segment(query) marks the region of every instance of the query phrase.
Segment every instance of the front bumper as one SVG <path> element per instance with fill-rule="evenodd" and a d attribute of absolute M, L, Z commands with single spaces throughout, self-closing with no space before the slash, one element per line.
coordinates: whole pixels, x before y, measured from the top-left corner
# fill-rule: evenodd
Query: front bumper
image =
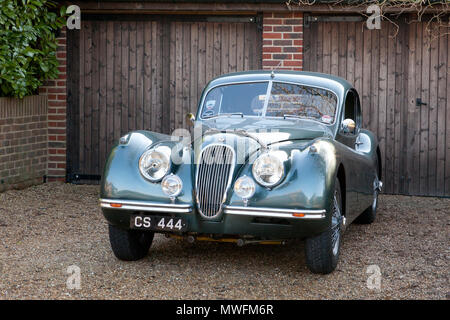
<path fill-rule="evenodd" d="M 119 209 L 123 210 L 149 212 L 172 213 L 188 213 L 192 212 L 192 206 L 183 204 L 173 204 L 153 203 L 144 201 L 130 200 L 122 200 L 104 199 L 100 199 L 100 206 L 103 208 L 108 208 Z"/>
<path fill-rule="evenodd" d="M 329 222 L 325 210 L 288 209 L 255 207 L 233 206 L 224 206 L 221 221 L 212 221 L 203 219 L 194 206 L 187 204 L 157 203 L 151 202 L 130 200 L 100 199 L 100 204 L 103 214 L 109 223 L 124 228 L 129 228 L 130 222 L 130 215 L 139 212 L 146 214 L 164 214 L 175 217 L 182 217 L 187 221 L 188 227 L 187 233 L 233 235 L 246 235 L 269 239 L 287 239 L 308 237 L 324 231 L 328 228 Z"/>

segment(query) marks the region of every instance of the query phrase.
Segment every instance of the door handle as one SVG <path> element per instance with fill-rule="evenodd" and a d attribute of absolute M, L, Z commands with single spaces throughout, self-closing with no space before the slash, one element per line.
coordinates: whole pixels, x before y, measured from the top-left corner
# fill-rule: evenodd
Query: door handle
<path fill-rule="evenodd" d="M 422 105 L 427 105 L 427 103 L 422 102 L 421 98 L 417 98 L 416 101 L 416 106 L 420 107 Z"/>

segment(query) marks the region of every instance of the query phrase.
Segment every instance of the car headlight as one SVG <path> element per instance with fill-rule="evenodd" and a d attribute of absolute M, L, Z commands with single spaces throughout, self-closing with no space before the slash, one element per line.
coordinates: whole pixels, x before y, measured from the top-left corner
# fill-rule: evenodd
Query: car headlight
<path fill-rule="evenodd" d="M 169 171 L 171 166 L 170 156 L 171 152 L 170 148 L 166 146 L 158 146 L 160 147 L 153 148 L 143 153 L 140 158 L 139 163 L 139 169 L 141 173 L 144 177 L 152 182 L 156 182 L 161 180 Z"/>
<path fill-rule="evenodd" d="M 167 195 L 172 198 L 176 197 L 181 193 L 182 187 L 182 182 L 180 178 L 176 175 L 171 174 L 164 177 L 161 183 L 161 187 L 163 192 Z"/>
<path fill-rule="evenodd" d="M 284 162 L 287 157 L 284 152 L 269 152 L 261 155 L 256 159 L 252 167 L 252 172 L 254 177 L 257 182 L 263 186 L 267 187 L 271 187 L 279 183 L 283 177 L 284 173 Z"/>
<path fill-rule="evenodd" d="M 237 195 L 245 200 L 250 198 L 254 195 L 255 191 L 255 185 L 254 181 L 250 177 L 244 176 L 237 179 L 234 185 L 234 190 Z"/>

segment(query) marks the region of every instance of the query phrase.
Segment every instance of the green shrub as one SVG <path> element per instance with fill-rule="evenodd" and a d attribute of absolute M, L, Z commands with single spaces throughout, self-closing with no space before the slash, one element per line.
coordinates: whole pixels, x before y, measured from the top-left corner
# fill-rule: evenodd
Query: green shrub
<path fill-rule="evenodd" d="M 58 62 L 56 58 L 57 41 L 55 37 L 56 31 L 65 25 L 65 11 L 63 7 L 57 14 L 56 3 L 48 0 L 0 0 L 0 96 L 9 96 L 22 98 L 27 95 L 35 94 L 38 88 L 46 80 L 58 77 Z"/>

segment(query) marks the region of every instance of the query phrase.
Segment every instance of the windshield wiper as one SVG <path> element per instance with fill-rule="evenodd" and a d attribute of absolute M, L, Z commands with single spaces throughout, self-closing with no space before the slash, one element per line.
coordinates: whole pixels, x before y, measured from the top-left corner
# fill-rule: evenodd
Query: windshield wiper
<path fill-rule="evenodd" d="M 242 129 L 241 129 L 234 130 L 235 133 L 243 135 L 250 138 L 254 140 L 261 145 L 263 149 L 267 149 L 267 145 L 256 136 L 251 134 L 248 132 Z"/>
<path fill-rule="evenodd" d="M 225 116 L 240 115 L 242 119 L 244 115 L 242 112 L 236 112 L 234 113 L 224 113 L 203 117 L 203 119 L 207 119 L 214 118 L 218 117 Z"/>

